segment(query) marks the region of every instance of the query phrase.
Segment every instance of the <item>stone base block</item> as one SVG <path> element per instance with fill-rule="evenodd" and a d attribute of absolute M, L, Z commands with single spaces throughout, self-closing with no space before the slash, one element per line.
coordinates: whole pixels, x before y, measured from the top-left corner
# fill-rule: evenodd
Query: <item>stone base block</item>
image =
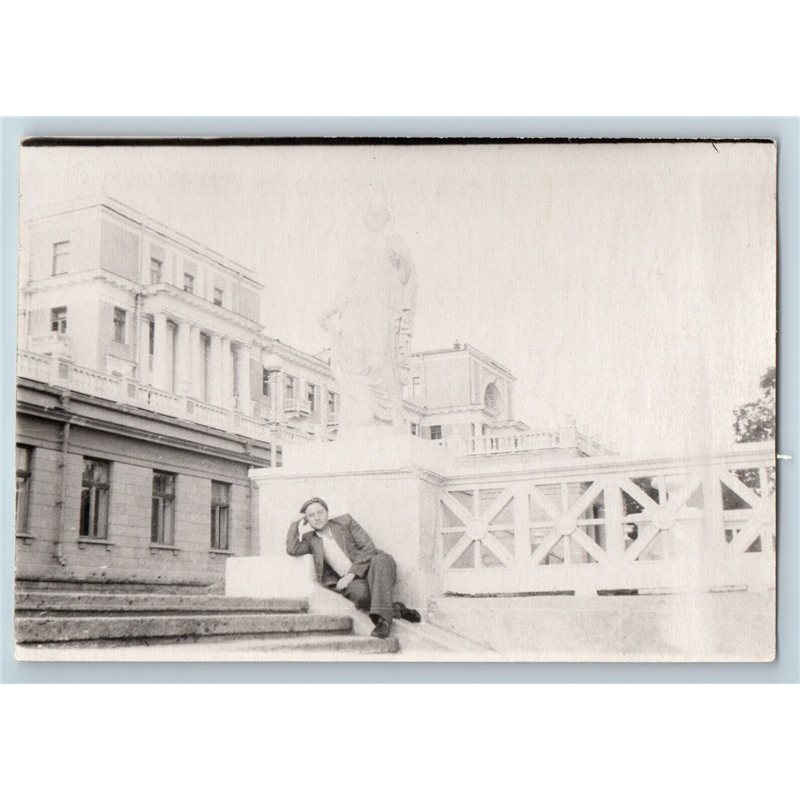
<path fill-rule="evenodd" d="M 226 561 L 225 595 L 231 597 L 310 598 L 318 587 L 313 570 L 313 561 L 310 556 L 292 557 L 286 555 L 267 557 L 232 557 Z"/>

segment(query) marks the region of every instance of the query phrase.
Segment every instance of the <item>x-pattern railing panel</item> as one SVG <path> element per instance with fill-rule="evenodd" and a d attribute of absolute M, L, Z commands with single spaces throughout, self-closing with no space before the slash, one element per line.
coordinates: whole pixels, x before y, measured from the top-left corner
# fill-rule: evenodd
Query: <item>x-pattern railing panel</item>
<path fill-rule="evenodd" d="M 594 570 L 652 568 L 654 558 L 665 564 L 671 560 L 712 559 L 727 551 L 734 559 L 771 549 L 770 527 L 774 528 L 774 495 L 767 471 L 773 467 L 764 451 L 758 459 L 733 458 L 730 463 L 653 463 L 652 467 L 639 461 L 632 469 L 603 470 L 594 475 L 588 467 L 572 473 L 530 475 L 504 481 L 502 485 L 482 481 L 456 482 L 442 490 L 441 501 L 451 514 L 450 526 L 440 528 L 452 544 L 440 559 L 441 568 L 448 570 L 473 547 L 475 568 L 483 567 L 482 547 L 505 567 L 535 575 L 544 567 L 589 567 Z M 760 491 L 744 483 L 735 473 L 756 473 L 760 474 Z M 469 494 L 472 510 L 455 497 Z M 507 542 L 502 542 L 493 535 L 502 532 Z M 729 490 L 739 499 L 731 505 Z M 507 541 L 511 538 L 515 543 L 511 553 Z M 762 546 L 753 547 L 761 536 Z"/>
<path fill-rule="evenodd" d="M 514 486 L 502 488 L 498 495 L 488 503 L 485 509 L 480 509 L 480 492 L 476 489 L 472 492 L 476 511 L 471 513 L 460 501 L 455 499 L 446 491 L 441 494 L 441 502 L 457 519 L 463 522 L 463 526 L 450 526 L 441 528 L 443 533 L 457 533 L 463 529 L 463 534 L 449 550 L 443 554 L 442 565 L 444 569 L 452 568 L 470 546 L 475 548 L 475 567 L 482 566 L 480 548 L 485 547 L 506 567 L 514 567 L 514 556 L 493 536 L 493 531 L 508 531 L 512 526 L 490 524 L 509 504 L 514 502 Z"/>
<path fill-rule="evenodd" d="M 738 554 L 745 554 L 758 538 L 762 536 L 762 550 L 771 550 L 771 542 L 765 541 L 770 529 L 774 530 L 775 520 L 774 494 L 757 494 L 730 471 L 723 469 L 719 471 L 719 479 L 732 491 L 751 507 L 746 521 L 735 536 L 729 546 Z M 761 481 L 762 489 L 765 485 L 764 476 L 762 471 Z"/>
<path fill-rule="evenodd" d="M 548 515 L 550 519 L 530 521 L 529 526 L 531 530 L 542 529 L 549 530 L 532 554 L 532 564 L 537 565 L 542 564 L 547 557 L 552 554 L 555 547 L 564 539 L 565 554 L 571 542 L 575 543 L 596 561 L 603 564 L 608 558 L 608 553 L 603 549 L 580 528 L 582 524 L 604 524 L 604 520 L 596 519 L 580 519 L 580 517 L 605 489 L 605 481 L 596 480 L 584 490 L 577 500 L 570 504 L 569 499 L 569 485 L 584 483 L 575 481 L 564 481 L 560 483 L 561 510 L 541 490 L 536 484 L 528 484 L 527 490 L 531 499 Z"/>

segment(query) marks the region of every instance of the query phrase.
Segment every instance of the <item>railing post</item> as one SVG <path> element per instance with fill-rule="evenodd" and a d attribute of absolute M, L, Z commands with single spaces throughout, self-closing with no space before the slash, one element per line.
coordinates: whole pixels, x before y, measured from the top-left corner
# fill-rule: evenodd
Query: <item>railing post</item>
<path fill-rule="evenodd" d="M 616 564 L 621 562 L 625 547 L 625 534 L 624 530 L 622 492 L 614 477 L 609 475 L 605 481 L 604 488 L 606 548 L 610 562 Z"/>
<path fill-rule="evenodd" d="M 59 357 L 52 356 L 50 360 L 50 384 L 67 387 L 71 385 L 71 366 L 70 362 Z"/>
<path fill-rule="evenodd" d="M 530 562 L 531 549 L 529 519 L 529 502 L 528 493 L 524 484 L 518 483 L 514 488 L 514 498 L 515 566 L 517 570 L 523 571 L 532 566 Z"/>
<path fill-rule="evenodd" d="M 568 415 L 565 419 L 565 423 L 561 428 L 559 432 L 559 443 L 562 448 L 577 446 L 577 429 L 574 418 Z"/>
<path fill-rule="evenodd" d="M 728 553 L 725 547 L 724 532 L 724 509 L 721 483 L 715 468 L 709 467 L 704 475 L 702 484 L 705 510 L 704 517 L 704 533 L 699 554 L 702 560 L 704 569 L 711 572 L 717 572 L 727 566 L 724 562 Z"/>

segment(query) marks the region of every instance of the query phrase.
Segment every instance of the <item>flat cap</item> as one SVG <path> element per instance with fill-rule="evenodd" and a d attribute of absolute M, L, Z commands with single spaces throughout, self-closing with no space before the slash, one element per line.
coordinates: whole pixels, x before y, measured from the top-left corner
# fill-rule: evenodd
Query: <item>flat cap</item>
<path fill-rule="evenodd" d="M 322 499 L 318 497 L 315 497 L 308 500 L 302 505 L 300 509 L 300 513 L 305 513 L 306 509 L 312 504 L 317 503 L 321 504 L 327 512 L 328 508 L 327 503 Z"/>

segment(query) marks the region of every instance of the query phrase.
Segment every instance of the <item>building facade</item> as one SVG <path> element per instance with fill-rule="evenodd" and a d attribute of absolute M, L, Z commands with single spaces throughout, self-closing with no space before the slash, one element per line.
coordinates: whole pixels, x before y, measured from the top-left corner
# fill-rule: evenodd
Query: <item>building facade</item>
<path fill-rule="evenodd" d="M 281 465 L 283 443 L 336 437 L 340 394 L 326 354 L 309 355 L 267 334 L 261 325 L 261 284 L 250 269 L 106 196 L 41 210 L 25 222 L 20 268 L 18 318 L 17 510 L 17 574 L 20 579 L 212 584 L 222 579 L 225 557 L 258 553 L 257 508 L 248 469 Z M 514 417 L 514 377 L 508 369 L 468 344 L 414 354 L 405 405 L 410 434 L 440 442 L 464 457 L 513 452 L 592 456 L 603 449 L 568 423 L 565 430 L 535 432 Z"/>

